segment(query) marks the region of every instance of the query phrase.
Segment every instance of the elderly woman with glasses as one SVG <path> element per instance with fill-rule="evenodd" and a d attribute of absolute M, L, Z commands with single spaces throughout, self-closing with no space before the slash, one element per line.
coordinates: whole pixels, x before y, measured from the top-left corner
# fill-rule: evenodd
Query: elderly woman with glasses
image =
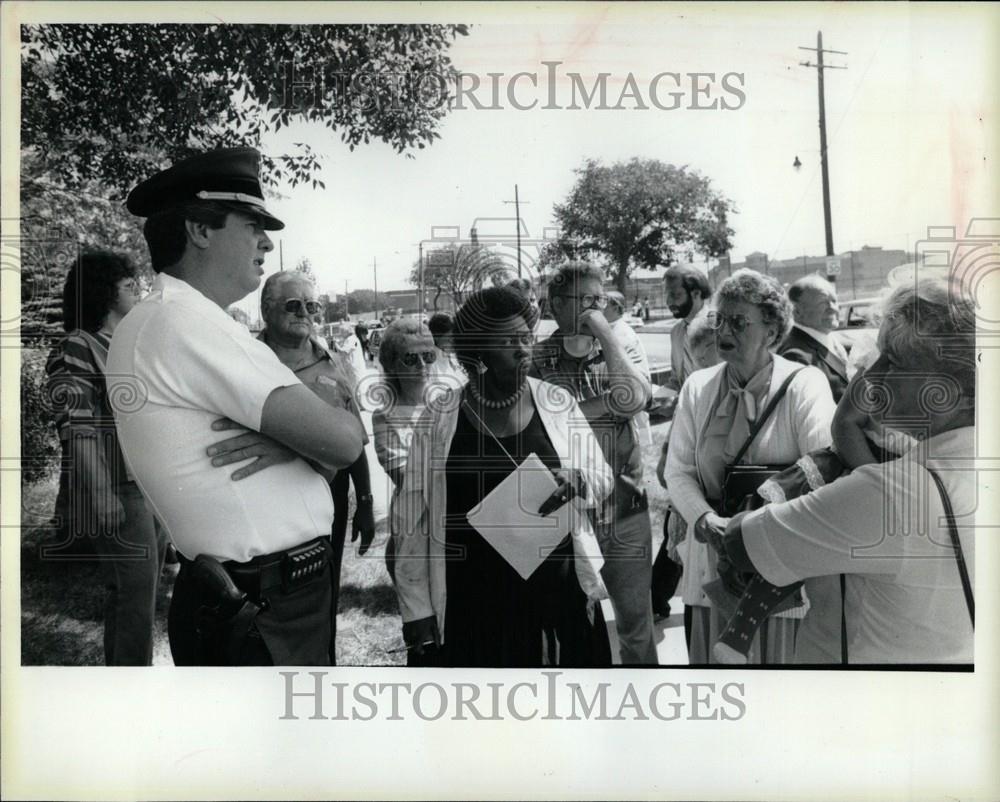
<path fill-rule="evenodd" d="M 779 284 L 772 278 L 744 268 L 725 279 L 718 288 L 708 322 L 713 329 L 721 364 L 692 373 L 682 387 L 673 421 L 666 472 L 673 507 L 686 524 L 687 535 L 678 548 L 685 567 L 681 582 L 691 664 L 712 663 L 711 648 L 726 625 L 727 615 L 712 602 L 703 587 L 718 579 L 718 556 L 709 543 L 719 544 L 728 520 L 719 513 L 726 470 L 742 452 L 741 463 L 753 465 L 789 465 L 810 451 L 829 446 L 835 406 L 827 380 L 819 370 L 792 362 L 772 352 L 791 327 L 791 305 Z M 773 615 L 760 631 L 758 644 L 750 651 L 750 662 L 783 663 L 793 659 L 797 627 L 807 609 L 802 603 Z M 824 577 L 805 583 L 810 600 L 839 594 L 836 579 Z M 746 449 L 742 448 L 771 400 L 777 396 L 781 398 Z M 800 641 L 816 634 L 799 631 Z M 834 625 L 817 619 L 814 624 Z"/>
<path fill-rule="evenodd" d="M 839 406 L 835 445 L 842 451 L 840 429 L 852 427 L 862 449 L 871 445 L 860 431 L 874 425 L 904 434 L 910 447 L 898 457 L 879 465 L 873 449 L 851 473 L 825 484 L 810 476 L 811 492 L 751 513 L 739 513 L 729 523 L 722 547 L 728 559 L 740 570 L 756 571 L 780 590 L 809 578 L 840 574 L 843 578 L 844 598 L 816 598 L 805 622 L 834 618 L 843 622 L 843 630 L 830 631 L 825 652 L 797 647 L 796 662 L 828 662 L 840 660 L 853 664 L 972 663 L 974 636 L 974 526 L 971 513 L 977 509 L 977 474 L 975 463 L 976 308 L 970 295 L 941 277 L 920 277 L 891 291 L 884 305 L 884 318 L 878 334 L 879 357 L 864 373 L 853 380 Z"/>
<path fill-rule="evenodd" d="M 571 396 L 558 388 L 527 376 L 537 312 L 521 293 L 503 286 L 473 293 L 456 315 L 454 335 L 456 352 L 470 379 L 465 387 L 431 400 L 416 427 L 394 515 L 399 538 L 395 577 L 408 649 L 439 665 L 491 667 L 576 666 L 607 664 L 611 657 L 598 601 L 607 595 L 599 573 L 603 560 L 585 506 L 594 506 L 611 490 L 612 476 L 586 420 Z M 517 504 L 494 526 L 511 528 L 511 541 L 544 536 L 553 523 L 540 519 L 571 501 L 568 530 L 527 578 L 508 561 L 510 543 L 503 538 L 494 547 L 468 517 L 497 486 L 529 458 L 554 489 L 525 508 Z M 540 483 L 528 474 L 523 486 Z"/>

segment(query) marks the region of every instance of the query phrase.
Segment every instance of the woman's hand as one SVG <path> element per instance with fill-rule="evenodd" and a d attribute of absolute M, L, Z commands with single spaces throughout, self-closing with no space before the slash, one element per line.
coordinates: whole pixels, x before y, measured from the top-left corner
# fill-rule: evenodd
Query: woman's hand
<path fill-rule="evenodd" d="M 441 644 L 436 615 L 409 622 L 403 622 L 403 638 L 412 654 L 423 655 L 426 648 L 438 648 Z"/>
<path fill-rule="evenodd" d="M 254 461 L 232 473 L 231 479 L 237 482 L 271 466 L 289 462 L 298 457 L 296 453 L 282 444 L 263 434 L 251 431 L 244 431 L 244 433 L 214 444 L 207 449 L 206 453 L 210 456 L 214 467 L 221 467 L 237 462 L 256 457 Z M 221 418 L 212 423 L 212 431 L 245 430 L 243 426 L 227 418 Z"/>
<path fill-rule="evenodd" d="M 659 460 L 657 464 L 656 471 L 657 478 L 661 486 L 665 489 L 667 489 L 667 485 L 665 473 L 668 451 L 668 446 L 669 440 L 665 439 L 662 445 Z"/>
<path fill-rule="evenodd" d="M 539 515 L 548 515 L 561 507 L 575 497 L 582 497 L 586 495 L 585 483 L 582 472 L 578 469 L 563 469 L 553 473 L 558 486 L 556 490 L 543 502 L 538 511 Z"/>
<path fill-rule="evenodd" d="M 695 524 L 694 533 L 696 540 L 702 543 L 707 543 L 718 552 L 722 554 L 723 544 L 723 537 L 729 520 L 722 517 L 712 512 L 708 512 L 701 516 Z"/>

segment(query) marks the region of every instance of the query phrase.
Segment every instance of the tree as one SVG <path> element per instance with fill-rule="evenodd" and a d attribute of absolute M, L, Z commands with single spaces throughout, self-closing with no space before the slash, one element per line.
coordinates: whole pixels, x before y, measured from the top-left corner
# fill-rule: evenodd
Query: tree
<path fill-rule="evenodd" d="M 677 252 L 696 252 L 706 256 L 721 256 L 730 250 L 733 231 L 728 224 L 728 216 L 736 211 L 732 202 L 713 190 L 710 180 L 684 166 L 676 167 L 659 161 L 635 159 L 606 166 L 593 159 L 576 171 L 579 178 L 564 203 L 554 205 L 554 215 L 561 229 L 558 239 L 544 248 L 540 256 L 541 265 L 553 265 L 565 259 L 593 259 L 603 264 L 613 276 L 618 289 L 624 294 L 628 275 L 637 267 L 652 268 L 673 264 Z"/>
<path fill-rule="evenodd" d="M 483 245 L 471 243 L 451 243 L 425 253 L 423 269 L 424 288 L 434 288 L 433 308 L 437 311 L 440 295 L 445 292 L 451 296 L 456 306 L 462 303 L 467 293 L 488 286 L 487 282 L 492 282 L 496 276 L 508 274 L 510 269 L 508 264 L 499 256 Z M 411 269 L 410 284 L 420 287 L 420 264 L 417 260 Z"/>
<path fill-rule="evenodd" d="M 70 189 L 97 179 L 120 197 L 132 186 L 167 163 L 208 148 L 260 143 L 262 136 L 299 120 L 318 122 L 339 133 L 350 149 L 379 138 L 400 153 L 425 147 L 439 137 L 436 127 L 448 110 L 447 88 L 457 75 L 448 55 L 452 40 L 469 32 L 465 25 L 325 25 L 39 24 L 21 26 L 22 58 L 21 144 L 39 157 L 44 175 Z M 319 160 L 308 146 L 299 144 L 295 155 L 264 154 L 264 180 L 272 184 L 309 182 L 321 188 Z"/>
<path fill-rule="evenodd" d="M 21 160 L 21 239 L 19 243 L 21 279 L 21 337 L 25 345 L 61 334 L 62 308 L 61 295 L 67 272 L 79 256 L 81 249 L 88 247 L 103 248 L 127 254 L 137 267 L 143 284 L 147 284 L 153 279 L 148 253 L 139 222 L 126 211 L 121 203 L 108 200 L 103 186 L 98 181 L 87 181 L 72 192 L 53 182 L 41 172 L 39 158 L 28 152 Z"/>
<path fill-rule="evenodd" d="M 375 311 L 384 311 L 391 303 L 387 296 L 380 293 L 376 294 L 374 290 L 370 289 L 361 289 L 351 291 L 348 295 L 350 313 L 354 315 Z"/>
<path fill-rule="evenodd" d="M 311 264 L 311 261 L 306 257 L 301 257 L 293 268 L 294 271 L 304 274 L 308 278 L 315 284 L 316 276 Z"/>

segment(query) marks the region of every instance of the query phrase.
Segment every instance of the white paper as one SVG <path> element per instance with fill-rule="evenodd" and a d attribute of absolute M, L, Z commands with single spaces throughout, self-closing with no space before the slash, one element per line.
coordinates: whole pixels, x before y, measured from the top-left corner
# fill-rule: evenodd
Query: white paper
<path fill-rule="evenodd" d="M 524 579 L 528 579 L 537 568 L 570 531 L 571 505 L 581 503 L 575 499 L 547 516 L 538 516 L 537 511 L 542 504 L 558 487 L 553 475 L 533 452 L 467 515 L 467 520 L 483 537 Z"/>

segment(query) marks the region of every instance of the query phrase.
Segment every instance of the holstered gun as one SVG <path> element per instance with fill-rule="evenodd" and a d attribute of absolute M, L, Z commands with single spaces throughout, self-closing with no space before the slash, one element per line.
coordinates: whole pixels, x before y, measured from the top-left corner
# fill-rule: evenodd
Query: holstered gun
<path fill-rule="evenodd" d="M 203 603 L 198 611 L 196 627 L 205 656 L 215 665 L 238 665 L 245 640 L 261 608 L 236 586 L 232 578 L 218 560 L 203 554 L 195 559 L 191 566 L 192 578 L 200 589 Z"/>

